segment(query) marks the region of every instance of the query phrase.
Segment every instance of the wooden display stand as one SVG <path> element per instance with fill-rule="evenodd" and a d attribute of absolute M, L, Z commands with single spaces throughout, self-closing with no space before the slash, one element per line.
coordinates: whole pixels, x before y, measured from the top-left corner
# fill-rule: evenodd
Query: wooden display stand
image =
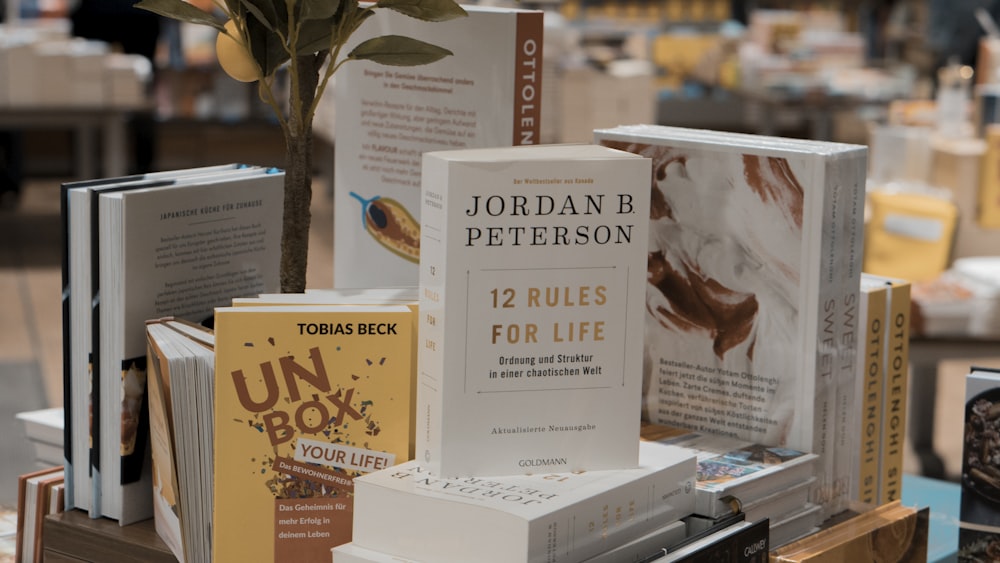
<path fill-rule="evenodd" d="M 47 563 L 73 562 L 110 563 L 176 563 L 177 560 L 155 531 L 152 518 L 123 528 L 115 521 L 106 518 L 92 519 L 84 512 L 79 510 L 70 510 L 65 512 L 46 516 L 43 526 L 43 560 Z"/>

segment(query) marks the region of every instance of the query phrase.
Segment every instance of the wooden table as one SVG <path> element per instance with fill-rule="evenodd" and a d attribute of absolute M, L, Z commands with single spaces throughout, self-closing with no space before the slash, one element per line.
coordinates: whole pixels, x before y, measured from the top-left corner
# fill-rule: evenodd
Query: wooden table
<path fill-rule="evenodd" d="M 176 563 L 177 560 L 155 531 L 154 522 L 151 518 L 122 528 L 117 521 L 104 518 L 92 519 L 84 512 L 79 510 L 71 510 L 47 516 L 43 524 L 43 560 L 47 563 L 59 562 L 126 563 Z"/>

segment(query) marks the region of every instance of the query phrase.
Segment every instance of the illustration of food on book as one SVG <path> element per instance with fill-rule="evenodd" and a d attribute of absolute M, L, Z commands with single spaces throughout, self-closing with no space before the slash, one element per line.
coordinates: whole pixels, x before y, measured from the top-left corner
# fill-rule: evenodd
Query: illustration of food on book
<path fill-rule="evenodd" d="M 966 422 L 964 431 L 965 449 L 963 479 L 965 488 L 992 502 L 1000 504 L 1000 459 L 1000 390 L 992 389 L 975 397 L 967 403 Z"/>
<path fill-rule="evenodd" d="M 122 373 L 121 435 L 120 440 L 120 455 L 125 456 L 131 455 L 136 450 L 136 439 L 139 432 L 139 426 L 143 410 L 147 376 L 144 364 L 146 362 L 129 361 L 126 368 Z"/>
<path fill-rule="evenodd" d="M 348 194 L 361 204 L 362 222 L 367 233 L 388 250 L 413 263 L 419 263 L 420 229 L 419 224 L 405 207 L 398 200 L 378 195 L 366 198 L 352 191 Z"/>
<path fill-rule="evenodd" d="M 726 452 L 716 457 L 700 460 L 697 466 L 697 481 L 699 485 L 723 483 L 729 481 L 764 470 L 767 466 L 778 465 L 805 455 L 802 451 L 781 447 L 771 447 L 760 444 L 752 444 L 742 448 Z"/>

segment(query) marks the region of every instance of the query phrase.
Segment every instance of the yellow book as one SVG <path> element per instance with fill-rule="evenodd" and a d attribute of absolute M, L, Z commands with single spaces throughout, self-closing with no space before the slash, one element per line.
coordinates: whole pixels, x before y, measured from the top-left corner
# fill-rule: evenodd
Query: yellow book
<path fill-rule="evenodd" d="M 215 431 L 213 562 L 268 560 L 306 562 L 329 561 L 331 548 L 351 540 L 354 478 L 408 460 L 412 414 L 413 311 L 405 306 L 269 305 L 220 308 L 216 310 Z"/>
<path fill-rule="evenodd" d="M 908 363 L 910 320 L 910 281 L 889 278 L 888 310 L 886 323 L 885 384 L 883 391 L 883 440 L 880 485 L 880 504 L 901 499 L 902 493 L 903 458 L 906 424 L 906 414 L 908 391 Z"/>
<path fill-rule="evenodd" d="M 857 412 L 861 414 L 856 432 L 858 437 L 857 445 L 851 453 L 856 456 L 851 483 L 851 499 L 873 505 L 878 504 L 879 465 L 881 446 L 882 400 L 885 372 L 885 345 L 888 287 L 881 279 L 862 274 L 860 299 L 858 360 L 859 372 L 857 379 Z"/>
<path fill-rule="evenodd" d="M 987 148 L 982 160 L 982 169 L 979 189 L 977 221 L 981 228 L 1000 228 L 1000 126 L 993 125 L 987 127 L 985 131 L 985 139 L 987 143 Z"/>
<path fill-rule="evenodd" d="M 914 281 L 933 279 L 947 268 L 950 260 L 957 220 L 957 209 L 954 203 L 946 199 L 921 193 L 875 191 L 868 193 L 868 207 L 871 215 L 866 227 L 863 271 L 879 275 L 898 277 Z"/>

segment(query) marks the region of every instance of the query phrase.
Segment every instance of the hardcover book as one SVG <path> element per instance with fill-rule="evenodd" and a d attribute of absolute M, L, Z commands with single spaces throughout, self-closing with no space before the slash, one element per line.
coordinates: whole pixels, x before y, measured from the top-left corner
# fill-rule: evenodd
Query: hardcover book
<path fill-rule="evenodd" d="M 1000 427 L 998 413 L 1000 409 L 1000 369 L 972 366 L 966 378 L 966 385 L 964 414 L 963 457 L 960 492 L 958 557 L 960 561 L 990 561 L 996 558 L 995 547 L 1000 537 L 1000 456 L 996 456 L 997 444 L 993 437 Z"/>
<path fill-rule="evenodd" d="M 789 493 L 792 487 L 815 480 L 817 455 L 811 453 L 780 447 L 774 447 L 718 435 L 704 434 L 659 425 L 643 423 L 641 431 L 642 439 L 677 446 L 688 450 L 698 458 L 695 514 L 715 518 L 750 505 L 777 492 Z M 780 511 L 766 516 L 781 516 Z"/>
<path fill-rule="evenodd" d="M 643 318 L 643 280 L 646 268 L 649 159 L 597 145 L 544 145 L 434 152 L 424 154 L 420 278 L 420 329 L 417 434 L 417 457 L 434 474 L 449 477 L 632 468 L 637 464 Z"/>
<path fill-rule="evenodd" d="M 355 479 L 354 544 L 419 561 L 492 563 L 564 561 L 581 561 L 633 539 L 660 526 L 690 514 L 694 506 L 694 484 L 695 458 L 680 448 L 647 442 L 641 444 L 639 466 L 632 469 L 530 474 L 495 477 L 441 478 L 414 461 Z"/>
<path fill-rule="evenodd" d="M 334 287 L 417 286 L 419 275 L 421 206 L 420 187 L 422 153 L 437 150 L 539 144 L 542 87 L 543 12 L 471 5 L 465 7 L 469 16 L 428 26 L 416 19 L 386 10 L 375 13 L 353 36 L 346 49 L 363 40 L 380 35 L 397 34 L 421 39 L 451 50 L 454 54 L 431 64 L 410 69 L 383 66 L 365 61 L 354 61 L 338 70 L 334 87 L 336 114 L 335 124 L 334 255 Z"/>
<path fill-rule="evenodd" d="M 842 476 L 834 475 L 837 379 L 853 370 L 855 359 L 854 326 L 849 325 L 859 286 L 867 148 L 863 146 L 644 125 L 595 130 L 596 142 L 652 158 L 649 257 L 646 290 L 644 417 L 652 422 L 805 451 L 820 455 L 814 501 L 832 507 Z"/>
<path fill-rule="evenodd" d="M 351 541 L 356 477 L 407 460 L 410 442 L 413 314 L 409 307 L 388 305 L 370 306 L 273 305 L 217 308 L 215 320 L 216 383 L 215 388 L 214 505 L 226 510 L 216 510 L 212 525 L 213 561 L 255 561 L 261 558 L 302 562 L 330 561 L 332 547 Z M 240 514 L 254 515 L 252 519 L 240 518 Z"/>
<path fill-rule="evenodd" d="M 769 522 L 767 518 L 753 522 L 746 520 L 723 529 L 675 551 L 668 550 L 661 560 L 665 563 L 762 563 L 768 562 L 769 542 Z M 657 560 L 644 559 L 644 562 Z"/>
<path fill-rule="evenodd" d="M 771 563 L 839 563 L 847 561 L 893 561 L 899 563 L 923 563 L 927 561 L 929 518 L 929 509 L 905 506 L 894 501 L 855 516 L 828 528 L 772 550 L 770 556 Z"/>
<path fill-rule="evenodd" d="M 278 289 L 283 183 L 283 172 L 262 168 L 219 175 L 193 177 L 164 186 L 98 191 L 98 260 L 100 307 L 93 335 L 100 335 L 94 380 L 97 407 L 94 411 L 99 430 L 100 496 L 101 514 L 125 525 L 153 516 L 148 410 L 146 394 L 146 320 L 171 315 L 199 322 L 211 316 L 215 306 L 227 304 L 233 296 L 254 294 Z"/>
<path fill-rule="evenodd" d="M 855 436 L 850 452 L 851 466 L 850 499 L 869 505 L 879 504 L 880 460 L 883 447 L 882 434 L 883 391 L 886 370 L 885 357 L 887 349 L 886 340 L 887 335 L 886 322 L 888 311 L 888 287 L 884 281 L 867 274 L 862 274 L 858 324 L 860 328 L 858 352 L 858 378 L 855 384 L 857 413 L 851 426 Z"/>
<path fill-rule="evenodd" d="M 97 258 L 92 256 L 98 236 L 98 226 L 96 222 L 97 192 L 102 190 L 135 189 L 143 186 L 168 184 L 184 176 L 231 172 L 242 166 L 237 164 L 222 165 L 113 178 L 64 183 L 60 191 L 62 302 L 62 317 L 64 434 L 63 443 L 65 466 L 67 471 L 65 495 L 67 507 L 91 511 L 95 517 L 100 515 L 100 507 L 92 507 L 91 499 L 94 487 L 91 470 L 92 463 L 99 468 L 97 456 L 91 459 L 92 432 L 91 417 L 91 380 L 94 342 L 99 342 L 99 334 L 93 337 L 94 311 L 97 306 Z"/>

